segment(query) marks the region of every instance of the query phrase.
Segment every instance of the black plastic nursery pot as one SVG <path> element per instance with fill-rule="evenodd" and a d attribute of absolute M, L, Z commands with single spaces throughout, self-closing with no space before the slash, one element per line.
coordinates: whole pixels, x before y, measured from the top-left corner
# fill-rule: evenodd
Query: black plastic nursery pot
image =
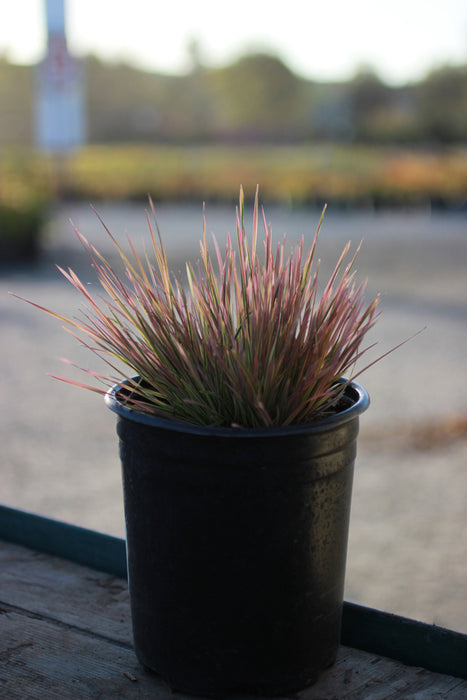
<path fill-rule="evenodd" d="M 296 691 L 316 681 L 320 671 L 334 663 L 339 643 L 353 472 L 359 416 L 369 406 L 368 394 L 353 382 L 346 389 L 344 409 L 316 423 L 275 429 L 204 428 L 160 419 L 130 410 L 118 400 L 123 385 L 116 385 L 106 396 L 106 404 L 116 413 L 123 478 L 129 582 L 135 651 L 140 662 L 163 677 L 173 690 L 202 695 L 217 695 L 245 691 L 274 695 Z"/>

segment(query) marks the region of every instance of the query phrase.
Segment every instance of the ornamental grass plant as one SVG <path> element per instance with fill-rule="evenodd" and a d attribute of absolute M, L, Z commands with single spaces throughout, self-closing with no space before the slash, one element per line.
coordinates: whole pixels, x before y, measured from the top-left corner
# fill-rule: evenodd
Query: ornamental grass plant
<path fill-rule="evenodd" d="M 354 266 L 358 251 L 350 257 L 350 242 L 345 246 L 321 295 L 318 291 L 319 262 L 314 258 L 324 210 L 309 252 L 305 252 L 303 240 L 287 257 L 284 240 L 274 246 L 271 229 L 262 210 L 263 241 L 258 245 L 260 218 L 258 189 L 254 200 L 252 234 L 249 238 L 244 227 L 244 194 L 241 188 L 237 216 L 236 245 L 229 235 L 223 253 L 214 238 L 214 254 L 208 251 L 205 213 L 198 265 L 186 264 L 186 282 L 171 273 L 152 203 L 147 218 L 151 240 L 151 252 L 140 256 L 130 238 L 127 254 L 102 222 L 124 266 L 124 274 L 118 275 L 108 261 L 79 231 L 75 231 L 95 270 L 104 295 L 94 296 L 72 270 L 58 269 L 83 296 L 87 305 L 79 319 L 68 318 L 32 302 L 37 307 L 66 323 L 66 327 L 83 345 L 106 362 L 110 371 L 104 375 L 85 368 L 93 383 L 87 384 L 61 377 L 65 381 L 103 394 L 115 383 L 127 380 L 127 390 L 121 392 L 121 401 L 136 411 L 197 425 L 254 428 L 309 423 L 339 409 L 347 382 L 358 376 L 354 365 L 372 346 L 364 346 L 364 339 L 379 317 L 378 296 L 367 303 L 364 298 L 365 284 L 356 284 Z M 129 372 L 125 377 L 117 367 L 123 363 Z"/>

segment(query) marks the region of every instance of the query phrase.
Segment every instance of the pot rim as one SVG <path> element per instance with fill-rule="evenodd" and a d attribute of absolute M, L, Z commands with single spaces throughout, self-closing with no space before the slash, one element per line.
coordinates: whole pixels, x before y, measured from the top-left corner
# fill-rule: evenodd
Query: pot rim
<path fill-rule="evenodd" d="M 125 380 L 115 384 L 106 392 L 104 399 L 108 408 L 122 418 L 145 425 L 181 433 L 203 436 L 214 436 L 230 438 L 236 438 L 277 437 L 286 435 L 319 433 L 344 424 L 356 418 L 367 409 L 370 403 L 370 399 L 366 390 L 356 382 L 341 378 L 340 383 L 348 382 L 344 395 L 352 402 L 349 407 L 331 415 L 313 422 L 285 426 L 257 428 L 241 428 L 202 426 L 143 413 L 127 407 L 117 397 L 118 393 L 130 380 Z"/>

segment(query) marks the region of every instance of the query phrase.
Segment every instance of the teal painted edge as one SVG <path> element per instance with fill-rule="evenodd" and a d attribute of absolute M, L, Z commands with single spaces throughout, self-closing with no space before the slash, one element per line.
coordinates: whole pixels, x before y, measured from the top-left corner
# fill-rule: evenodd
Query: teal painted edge
<path fill-rule="evenodd" d="M 467 679 L 467 635 L 352 603 L 344 602 L 341 642 L 347 646 L 394 659 L 408 665 L 421 667 L 431 671 Z M 123 578 L 127 577 L 125 541 L 119 538 L 6 506 L 0 505 L 0 539 L 51 554 L 73 562 Z"/>
<path fill-rule="evenodd" d="M 51 554 L 79 564 L 123 578 L 127 577 L 125 540 L 32 513 L 2 505 L 0 505 L 0 539 Z"/>
<path fill-rule="evenodd" d="M 467 635 L 440 627 L 354 604 L 345 602 L 343 611 L 341 640 L 344 645 L 397 660 L 409 666 L 418 666 L 435 672 L 467 679 Z"/>

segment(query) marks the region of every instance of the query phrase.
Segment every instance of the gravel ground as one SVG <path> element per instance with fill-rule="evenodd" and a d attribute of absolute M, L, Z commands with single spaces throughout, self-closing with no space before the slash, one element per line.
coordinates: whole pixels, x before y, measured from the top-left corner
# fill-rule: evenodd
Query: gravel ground
<path fill-rule="evenodd" d="M 425 332 L 368 371 L 361 379 L 373 399 L 371 407 L 362 418 L 355 477 L 348 561 L 346 599 L 467 632 L 467 351 L 467 216 L 422 213 L 346 214 L 328 212 L 318 253 L 335 261 L 346 239 L 365 240 L 357 269 L 369 279 L 369 292 L 382 291 L 383 316 L 372 336 L 380 342 L 373 358 L 426 325 Z M 0 438 L 2 449 L 1 499 L 4 503 L 121 536 L 124 532 L 119 465 L 113 415 L 104 408 L 98 396 L 52 381 L 46 373 L 69 373 L 57 359 L 61 355 L 86 364 L 87 358 L 58 323 L 6 294 L 10 290 L 67 314 L 73 314 L 81 300 L 53 268 L 55 262 L 86 270 L 68 218 L 105 251 L 108 247 L 93 213 L 86 206 L 61 206 L 54 213 L 43 255 L 35 266 L 0 271 L 0 310 L 2 341 L 1 409 Z M 200 235 L 201 207 L 164 207 L 160 207 L 159 221 L 174 268 L 181 269 L 180 253 L 194 256 Z M 146 231 L 142 206 L 103 206 L 98 209 L 117 237 L 126 232 L 137 238 Z M 319 213 L 267 209 L 276 237 L 287 231 L 291 241 L 300 233 L 311 238 Z M 220 207 L 208 212 L 208 229 L 220 233 L 233 229 L 233 215 Z"/>

